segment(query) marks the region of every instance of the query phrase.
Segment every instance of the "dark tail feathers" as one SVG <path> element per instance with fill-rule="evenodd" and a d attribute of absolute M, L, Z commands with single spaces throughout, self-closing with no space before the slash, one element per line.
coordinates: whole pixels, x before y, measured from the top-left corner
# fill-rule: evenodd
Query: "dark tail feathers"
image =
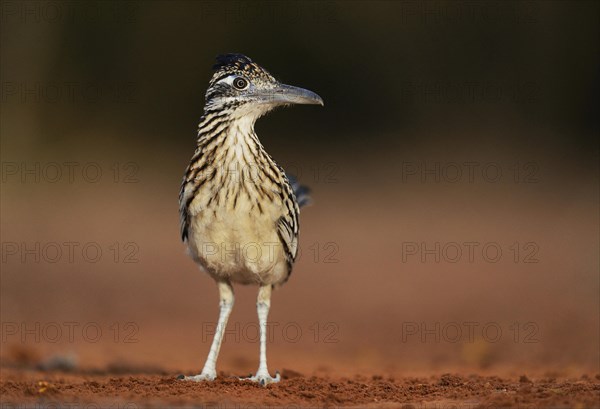
<path fill-rule="evenodd" d="M 292 175 L 286 174 L 287 177 L 294 192 L 297 201 L 300 207 L 307 205 L 312 203 L 312 199 L 310 196 L 310 189 L 306 186 L 299 183 L 296 177 Z"/>

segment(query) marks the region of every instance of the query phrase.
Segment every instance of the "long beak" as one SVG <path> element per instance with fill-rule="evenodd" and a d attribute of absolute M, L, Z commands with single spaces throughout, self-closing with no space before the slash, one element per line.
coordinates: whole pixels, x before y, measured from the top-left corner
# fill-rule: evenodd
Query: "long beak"
<path fill-rule="evenodd" d="M 320 96 L 313 92 L 305 89 L 284 84 L 280 84 L 276 88 L 271 90 L 264 96 L 265 102 L 277 104 L 315 104 L 323 106 L 324 104 L 323 100 Z"/>

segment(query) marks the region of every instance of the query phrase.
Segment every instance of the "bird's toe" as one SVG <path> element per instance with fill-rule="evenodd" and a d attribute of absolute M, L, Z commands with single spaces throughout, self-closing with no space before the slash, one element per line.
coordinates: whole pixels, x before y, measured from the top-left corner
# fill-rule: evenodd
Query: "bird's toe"
<path fill-rule="evenodd" d="M 177 378 L 179 380 L 196 382 L 211 381 L 212 381 L 216 379 L 216 374 L 214 374 L 202 373 L 202 374 L 190 376 L 179 375 Z"/>
<path fill-rule="evenodd" d="M 267 386 L 268 384 L 280 382 L 281 378 L 281 374 L 277 371 L 275 377 L 271 377 L 268 373 L 257 373 L 256 375 L 247 377 L 248 378 L 240 378 L 240 380 L 249 381 L 257 383 L 261 385 L 262 386 Z"/>

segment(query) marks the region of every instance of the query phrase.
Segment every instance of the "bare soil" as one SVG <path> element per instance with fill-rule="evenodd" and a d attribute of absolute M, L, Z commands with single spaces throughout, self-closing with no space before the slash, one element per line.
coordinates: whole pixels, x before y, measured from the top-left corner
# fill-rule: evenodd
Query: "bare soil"
<path fill-rule="evenodd" d="M 239 380 L 231 374 L 222 373 L 215 382 L 197 383 L 184 382 L 176 379 L 176 374 L 147 374 L 67 373 L 3 368 L 0 384 L 2 408 L 23 407 L 93 407 L 129 408 L 154 407 L 248 408 L 268 407 L 301 408 L 362 407 L 375 408 L 534 408 L 557 407 L 586 408 L 600 407 L 600 374 L 564 379 L 549 377 L 537 379 L 525 376 L 506 378 L 492 376 L 445 374 L 426 377 L 401 377 L 365 376 L 331 377 L 306 376 L 291 370 L 282 371 L 283 380 L 278 384 L 272 384 L 265 387 Z"/>

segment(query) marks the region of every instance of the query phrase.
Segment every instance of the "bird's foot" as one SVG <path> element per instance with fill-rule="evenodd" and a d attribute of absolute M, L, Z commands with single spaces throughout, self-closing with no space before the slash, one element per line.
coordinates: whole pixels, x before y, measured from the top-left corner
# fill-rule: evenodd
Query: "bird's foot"
<path fill-rule="evenodd" d="M 276 372 L 275 377 L 271 377 L 267 371 L 259 371 L 256 375 L 243 378 L 239 378 L 240 380 L 253 382 L 258 383 L 262 386 L 265 386 L 272 383 L 277 383 L 281 381 L 281 376 L 279 372 Z"/>
<path fill-rule="evenodd" d="M 215 380 L 217 375 L 216 372 L 204 372 L 204 370 L 201 374 L 197 375 L 189 376 L 179 375 L 177 379 L 187 381 L 198 382 L 207 381 L 211 381 Z"/>

